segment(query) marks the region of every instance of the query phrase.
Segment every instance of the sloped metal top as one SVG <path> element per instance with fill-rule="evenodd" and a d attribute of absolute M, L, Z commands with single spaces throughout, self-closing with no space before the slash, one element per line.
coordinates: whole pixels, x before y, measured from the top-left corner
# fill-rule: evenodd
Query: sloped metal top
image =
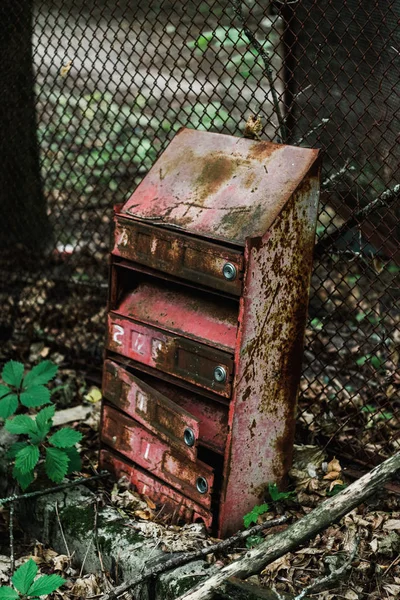
<path fill-rule="evenodd" d="M 318 150 L 301 148 L 182 128 L 120 211 L 122 215 L 161 226 L 183 230 L 195 235 L 240 245 L 244 244 L 246 237 L 262 236 L 269 228 L 317 158 Z"/>

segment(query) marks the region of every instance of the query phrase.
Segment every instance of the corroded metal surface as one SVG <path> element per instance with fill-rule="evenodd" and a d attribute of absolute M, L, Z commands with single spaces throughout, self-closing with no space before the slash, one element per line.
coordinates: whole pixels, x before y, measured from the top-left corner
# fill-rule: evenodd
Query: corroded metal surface
<path fill-rule="evenodd" d="M 133 419 L 105 404 L 103 408 L 101 440 L 110 447 L 115 449 L 129 459 L 181 492 L 207 508 L 211 506 L 211 495 L 213 484 L 213 468 L 199 461 L 194 464 L 183 455 L 179 453 L 168 444 L 142 426 Z M 207 491 L 202 494 L 196 489 L 198 478 L 203 478 L 207 483 Z"/>
<path fill-rule="evenodd" d="M 225 397 L 230 397 L 231 391 L 231 382 L 233 371 L 233 357 L 226 353 L 193 341 L 164 332 L 158 329 L 122 318 L 111 312 L 108 316 L 108 325 L 107 348 L 141 363 L 168 373 L 210 390 Z M 228 374 L 225 382 L 218 382 L 214 376 L 214 371 L 219 366 L 223 366 Z"/>
<path fill-rule="evenodd" d="M 247 237 L 263 236 L 279 214 L 285 204 L 306 175 L 317 156 L 318 151 L 257 141 L 230 136 L 182 128 L 122 209 L 120 214 L 155 225 L 177 228 L 198 236 L 244 246 Z"/>
<path fill-rule="evenodd" d="M 140 494 L 146 495 L 150 495 L 154 501 L 158 504 L 163 513 L 170 513 L 174 521 L 182 520 L 186 522 L 190 522 L 203 521 L 209 530 L 212 525 L 212 514 L 201 506 L 155 478 L 132 463 L 122 460 L 108 450 L 102 450 L 100 453 L 100 468 L 110 471 L 117 480 L 124 476 L 127 478 Z"/>
<path fill-rule="evenodd" d="M 143 283 L 139 283 L 133 291 L 128 293 L 122 298 L 114 312 L 116 314 L 157 327 L 165 331 L 175 333 L 181 336 L 190 338 L 219 349 L 234 352 L 236 340 L 238 311 L 237 303 L 228 299 L 224 300 L 202 293 L 198 290 L 191 290 L 169 286 L 147 281 Z"/>
<path fill-rule="evenodd" d="M 182 234 L 136 222 L 131 219 L 121 218 L 117 213 L 115 229 L 114 255 L 145 265 L 190 281 L 235 295 L 240 295 L 242 283 L 243 259 L 243 253 Z M 234 264 L 238 275 L 232 280 L 227 280 L 223 273 L 224 266 L 228 263 Z"/>
<path fill-rule="evenodd" d="M 303 341 L 306 321 L 319 187 L 318 173 L 307 178 L 262 240 L 249 240 L 246 250 L 247 267 L 241 311 L 237 350 L 235 359 L 236 371 L 233 396 L 230 411 L 230 430 L 225 457 L 224 489 L 221 500 L 220 535 L 225 536 L 240 528 L 244 514 L 263 501 L 268 482 L 276 482 L 281 485 L 291 463 L 295 421 L 295 412 L 302 359 Z"/>
<path fill-rule="evenodd" d="M 195 461 L 197 456 L 196 445 L 199 438 L 199 422 L 194 416 L 143 381 L 129 373 L 121 366 L 107 359 L 104 366 L 103 379 L 103 393 L 104 397 L 155 434 L 187 456 L 190 460 Z M 190 427 L 196 442 L 191 446 L 187 445 L 184 440 L 185 430 Z"/>

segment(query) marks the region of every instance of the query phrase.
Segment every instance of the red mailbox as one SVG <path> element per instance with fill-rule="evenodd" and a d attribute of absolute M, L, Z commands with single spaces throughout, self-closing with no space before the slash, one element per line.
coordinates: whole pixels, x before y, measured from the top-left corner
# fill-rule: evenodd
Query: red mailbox
<path fill-rule="evenodd" d="M 242 516 L 263 499 L 268 482 L 281 484 L 291 462 L 298 388 L 300 376 L 319 191 L 318 151 L 185 129 L 180 131 L 115 218 L 115 241 L 112 253 L 101 436 L 101 464 L 119 476 L 126 474 L 137 489 L 187 521 L 201 519 L 222 537 L 242 527 Z"/>

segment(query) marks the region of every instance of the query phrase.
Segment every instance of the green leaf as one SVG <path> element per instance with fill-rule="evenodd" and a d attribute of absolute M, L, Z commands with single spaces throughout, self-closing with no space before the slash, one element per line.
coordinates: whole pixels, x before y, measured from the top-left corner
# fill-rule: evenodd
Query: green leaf
<path fill-rule="evenodd" d="M 37 413 L 36 418 L 36 423 L 38 431 L 38 435 L 41 442 L 49 432 L 52 426 L 52 419 L 55 413 L 55 405 L 49 405 Z"/>
<path fill-rule="evenodd" d="M 287 500 L 295 496 L 295 492 L 291 491 L 292 492 L 281 492 L 279 491 L 276 483 L 269 483 L 268 488 L 271 499 L 275 502 L 285 500 Z"/>
<path fill-rule="evenodd" d="M 69 458 L 67 454 L 62 450 L 55 448 L 46 448 L 46 458 L 45 467 L 46 473 L 49 478 L 56 483 L 60 483 L 63 479 L 67 473 L 69 464 Z"/>
<path fill-rule="evenodd" d="M 37 407 L 51 402 L 50 397 L 50 390 L 43 385 L 34 385 L 26 388 L 25 391 L 20 394 L 20 400 L 23 405 L 27 407 Z"/>
<path fill-rule="evenodd" d="M 37 429 L 35 421 L 31 419 L 28 415 L 18 415 L 12 419 L 8 419 L 5 423 L 5 429 L 11 433 L 16 434 L 25 434 L 36 433 Z"/>
<path fill-rule="evenodd" d="M 15 394 L 9 394 L 0 400 L 0 418 L 6 419 L 7 418 L 14 414 L 18 407 L 18 396 Z"/>
<path fill-rule="evenodd" d="M 337 494 L 346 489 L 347 485 L 345 484 L 336 484 L 332 489 L 332 490 L 326 492 L 326 495 L 329 497 L 335 496 Z"/>
<path fill-rule="evenodd" d="M 12 588 L 7 586 L 4 586 L 0 587 L 0 600 L 15 600 L 19 598 L 19 594 Z"/>
<path fill-rule="evenodd" d="M 259 516 L 269 511 L 269 505 L 267 504 L 263 504 L 261 505 L 255 506 L 252 510 L 243 517 L 244 525 L 246 528 L 253 523 L 257 523 L 258 516 Z"/>
<path fill-rule="evenodd" d="M 71 428 L 66 427 L 61 429 L 51 436 L 49 439 L 50 444 L 59 448 L 69 448 L 73 447 L 76 443 L 80 442 L 82 438 L 82 434 L 80 432 L 76 431 Z"/>
<path fill-rule="evenodd" d="M 10 360 L 5 365 L 2 372 L 2 379 L 8 384 L 16 387 L 20 387 L 22 381 L 24 370 L 24 365 L 21 363 L 16 361 Z"/>
<path fill-rule="evenodd" d="M 66 448 L 64 451 L 67 455 L 70 461 L 69 464 L 67 474 L 70 474 L 77 471 L 80 471 L 82 467 L 82 463 L 78 450 L 74 447 L 70 448 Z"/>
<path fill-rule="evenodd" d="M 2 398 L 11 392 L 11 389 L 8 387 L 1 384 L 0 385 L 0 399 Z"/>
<path fill-rule="evenodd" d="M 366 354 L 368 355 L 363 356 L 358 359 L 357 359 L 356 363 L 358 366 L 362 366 L 369 360 L 370 356 L 370 354 Z"/>
<path fill-rule="evenodd" d="M 32 596 L 37 595 L 35 596 L 49 595 L 60 587 L 64 584 L 66 580 L 60 576 L 55 574 L 50 575 L 44 575 L 35 580 L 29 589 L 26 595 Z"/>
<path fill-rule="evenodd" d="M 39 448 L 35 445 L 29 445 L 22 449 L 17 453 L 15 462 L 15 466 L 18 471 L 23 475 L 25 475 L 34 469 L 39 459 Z"/>
<path fill-rule="evenodd" d="M 55 377 L 58 370 L 58 366 L 53 363 L 49 360 L 46 360 L 37 365 L 29 372 L 27 374 L 24 379 L 24 387 L 41 385 L 46 384 Z"/>
<path fill-rule="evenodd" d="M 15 572 L 11 579 L 14 586 L 20 593 L 25 595 L 28 591 L 33 582 L 38 570 L 36 563 L 31 559 L 21 565 Z"/>
<path fill-rule="evenodd" d="M 20 486 L 23 491 L 25 491 L 34 480 L 34 475 L 33 471 L 29 472 L 30 473 L 22 474 L 14 465 L 13 472 L 13 477 L 16 479 Z"/>
<path fill-rule="evenodd" d="M 246 540 L 246 547 L 249 548 L 255 547 L 264 541 L 264 539 L 262 536 L 256 535 L 252 535 L 254 536 L 249 536 Z"/>
<path fill-rule="evenodd" d="M 12 444 L 6 453 L 6 458 L 13 459 L 14 459 L 19 451 L 29 445 L 28 442 L 14 442 L 16 443 Z"/>

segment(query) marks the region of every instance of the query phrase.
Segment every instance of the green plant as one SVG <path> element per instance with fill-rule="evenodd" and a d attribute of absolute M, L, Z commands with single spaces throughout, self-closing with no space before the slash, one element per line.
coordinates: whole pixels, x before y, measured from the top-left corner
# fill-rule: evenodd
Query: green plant
<path fill-rule="evenodd" d="M 252 535 L 254 536 L 249 536 L 246 540 L 246 547 L 249 548 L 255 547 L 264 541 L 264 539 L 262 536 L 258 535 Z"/>
<path fill-rule="evenodd" d="M 288 500 L 296 496 L 296 492 L 292 491 L 286 492 L 280 492 L 276 483 L 269 483 L 268 488 L 269 494 L 273 502 L 283 501 Z"/>
<path fill-rule="evenodd" d="M 265 514 L 269 509 L 269 505 L 265 503 L 263 504 L 254 506 L 252 510 L 243 517 L 244 526 L 247 528 L 252 524 L 258 523 L 257 522 L 259 516 Z"/>
<path fill-rule="evenodd" d="M 7 458 L 14 461 L 13 476 L 24 490 L 34 481 L 34 471 L 37 465 L 44 466 L 45 473 L 54 483 L 60 483 L 65 476 L 81 468 L 81 463 L 76 444 L 83 438 L 80 433 L 70 428 L 66 427 L 49 436 L 55 412 L 55 407 L 51 402 L 50 390 L 46 386 L 56 375 L 58 367 L 48 360 L 41 363 L 25 374 L 23 363 L 10 360 L 4 367 L 2 373 L 2 379 L 5 384 L 0 384 L 0 417 L 5 420 L 5 429 L 11 433 L 23 437 L 12 445 L 7 453 Z M 21 405 L 29 409 L 36 408 L 48 404 L 35 415 L 21 414 L 13 416 Z"/>
<path fill-rule="evenodd" d="M 65 579 L 60 576 L 55 574 L 49 575 L 43 575 L 35 580 L 38 570 L 36 563 L 31 559 L 21 565 L 15 572 L 11 579 L 12 583 L 14 587 L 8 586 L 0 586 L 0 600 L 12 600 L 25 599 L 29 598 L 33 600 L 38 600 L 39 597 L 49 595 L 60 587 L 65 583 Z"/>

